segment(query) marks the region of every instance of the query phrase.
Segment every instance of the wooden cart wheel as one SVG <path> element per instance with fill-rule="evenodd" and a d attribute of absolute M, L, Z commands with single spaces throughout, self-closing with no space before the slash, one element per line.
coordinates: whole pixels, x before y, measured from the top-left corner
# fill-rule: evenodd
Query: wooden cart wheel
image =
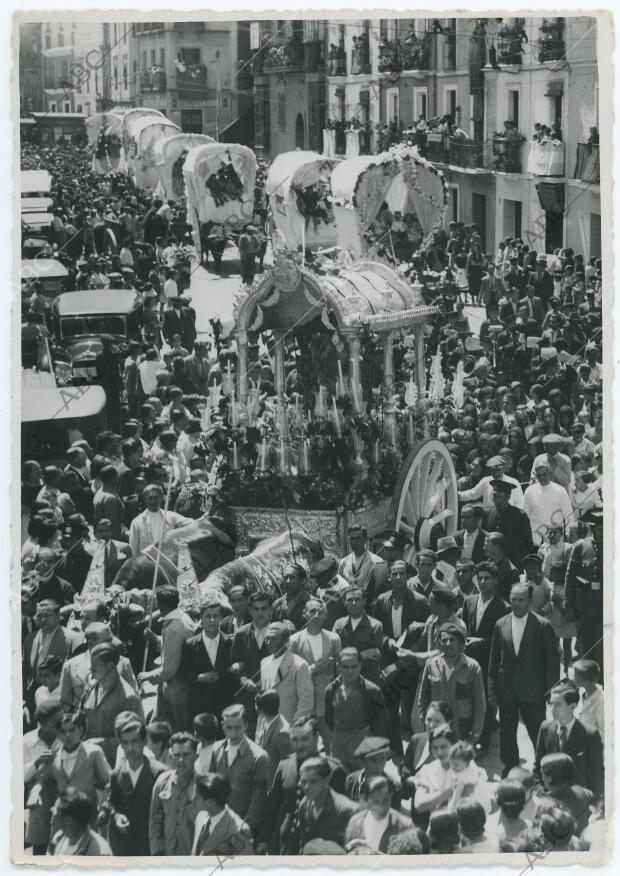
<path fill-rule="evenodd" d="M 437 537 L 455 534 L 458 522 L 458 502 L 456 473 L 450 453 L 442 442 L 435 438 L 417 443 L 404 462 L 402 471 L 395 488 L 393 501 L 394 529 L 403 533 L 414 544 L 405 551 L 405 559 L 412 562 L 416 550 L 435 547 Z"/>

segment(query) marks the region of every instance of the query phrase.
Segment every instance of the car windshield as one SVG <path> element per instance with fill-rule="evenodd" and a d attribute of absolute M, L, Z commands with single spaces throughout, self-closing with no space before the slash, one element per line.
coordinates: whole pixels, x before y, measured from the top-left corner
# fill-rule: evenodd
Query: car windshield
<path fill-rule="evenodd" d="M 120 315 L 95 315 L 91 316 L 79 316 L 65 317 L 61 319 L 61 338 L 71 338 L 79 336 L 109 334 L 124 337 L 126 334 L 125 317 Z"/>

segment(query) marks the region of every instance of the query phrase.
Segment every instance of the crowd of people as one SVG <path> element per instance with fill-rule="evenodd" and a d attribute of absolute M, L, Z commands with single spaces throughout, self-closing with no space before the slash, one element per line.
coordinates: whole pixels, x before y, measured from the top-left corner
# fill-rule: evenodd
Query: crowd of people
<path fill-rule="evenodd" d="M 22 149 L 24 167 L 45 166 L 54 176 L 56 256 L 67 259 L 79 288 L 91 288 L 90 264 L 112 284 L 119 263 L 121 279 L 154 300 L 142 339 L 106 358 L 117 418 L 91 442 L 78 437 L 54 465 L 26 456 L 22 466 L 22 605 L 24 844 L 36 855 L 118 855 L 439 854 L 596 849 L 605 836 L 603 598 L 601 262 L 563 248 L 552 255 L 508 237 L 489 255 L 475 226 L 451 222 L 425 255 L 394 254 L 402 269 L 439 307 L 427 348 L 428 359 L 439 351 L 447 390 L 438 407 L 437 436 L 451 454 L 458 480 L 459 523 L 453 536 L 436 527 L 429 547 L 419 548 L 401 533 L 386 531 L 372 541 L 361 527 L 349 528 L 349 554 L 285 566 L 276 597 L 245 582 L 187 612 L 174 582 L 158 580 L 154 591 L 122 576 L 129 563 L 157 547 L 164 531 L 191 522 L 205 512 L 192 488 L 204 481 L 219 450 L 215 430 L 205 429 L 200 404 L 212 382 L 223 383 L 232 351 L 200 340 L 178 313 L 189 280 L 166 268 L 165 247 L 187 240 L 182 209 L 90 174 L 86 153 L 60 146 Z M 236 539 L 223 505 L 207 524 L 216 550 L 233 557 Z M 408 365 L 405 343 L 395 340 L 396 389 L 404 399 Z M 471 332 L 463 309 L 467 296 L 487 309 L 479 336 Z M 267 349 L 260 356 L 260 386 L 274 395 L 273 362 Z"/>

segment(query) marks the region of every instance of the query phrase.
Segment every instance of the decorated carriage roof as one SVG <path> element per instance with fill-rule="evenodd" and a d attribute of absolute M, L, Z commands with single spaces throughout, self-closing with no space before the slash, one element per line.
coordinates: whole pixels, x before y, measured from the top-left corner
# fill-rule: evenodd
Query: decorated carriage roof
<path fill-rule="evenodd" d="M 152 108 L 140 107 L 136 107 L 128 110 L 123 116 L 122 122 L 123 134 L 127 136 L 133 136 L 135 127 L 140 119 L 147 117 L 154 117 L 162 119 L 166 117 L 160 111 Z"/>
<path fill-rule="evenodd" d="M 211 136 L 204 134 L 189 133 L 180 132 L 166 136 L 155 143 L 153 154 L 154 161 L 158 164 L 176 160 L 181 155 L 184 150 L 189 150 L 198 146 L 215 142 Z"/>
<path fill-rule="evenodd" d="M 306 249 L 314 250 L 320 247 L 331 247 L 337 243 L 337 231 L 332 207 L 329 201 L 330 189 L 329 181 L 333 170 L 340 160 L 326 157 L 312 151 L 296 151 L 279 154 L 270 166 L 264 189 L 270 200 L 270 209 L 275 227 L 284 238 L 287 248 L 295 250 L 302 246 Z"/>
<path fill-rule="evenodd" d="M 188 201 L 189 215 L 197 235 L 198 225 L 192 221 L 197 214 L 199 223 L 213 222 L 239 228 L 252 220 L 254 205 L 254 192 L 257 164 L 254 152 L 244 145 L 213 142 L 190 149 L 184 162 L 183 173 Z M 225 172 L 223 182 L 218 178 L 221 171 Z"/>
<path fill-rule="evenodd" d="M 358 258 L 362 257 L 381 229 L 373 227 L 385 202 L 392 212 L 401 211 L 402 215 L 412 214 L 417 222 L 421 235 L 420 249 L 426 247 L 431 241 L 434 233 L 441 227 L 447 206 L 447 192 L 443 175 L 433 164 L 422 158 L 416 148 L 400 145 L 376 156 L 361 156 L 346 160 L 335 167 L 331 177 L 332 199 L 339 237 L 339 244 Z M 389 246 L 389 231 L 383 235 Z"/>
<path fill-rule="evenodd" d="M 418 290 L 410 285 L 391 267 L 380 262 L 363 261 L 329 276 L 321 276 L 297 263 L 296 255 L 291 253 L 279 253 L 273 268 L 257 282 L 249 294 L 237 299 L 235 311 L 235 332 L 288 329 L 320 318 L 328 330 L 360 330 L 366 327 L 374 331 L 389 330 L 427 322 L 436 312 L 436 308 L 424 305 Z"/>
<path fill-rule="evenodd" d="M 85 124 L 88 141 L 90 146 L 95 146 L 102 129 L 107 134 L 115 134 L 120 137 L 122 135 L 123 117 L 122 112 L 106 112 L 95 114 L 89 117 Z"/>
<path fill-rule="evenodd" d="M 294 151 L 279 154 L 270 166 L 265 184 L 265 192 L 270 196 L 277 193 L 285 197 L 291 187 L 304 187 L 316 183 L 325 172 L 330 172 L 341 159 L 327 158 L 313 151 Z"/>
<path fill-rule="evenodd" d="M 174 133 L 182 133 L 180 128 L 173 122 L 165 118 L 151 117 L 144 117 L 136 122 L 132 129 L 132 134 L 138 148 L 138 155 L 144 158 L 151 153 L 160 139 Z"/>

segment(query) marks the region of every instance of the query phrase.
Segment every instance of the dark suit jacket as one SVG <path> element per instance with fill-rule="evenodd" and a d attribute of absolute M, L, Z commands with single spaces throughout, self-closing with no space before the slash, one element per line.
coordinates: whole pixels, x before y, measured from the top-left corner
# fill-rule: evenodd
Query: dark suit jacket
<path fill-rule="evenodd" d="M 558 648 L 554 631 L 549 621 L 530 611 L 527 620 L 521 642 L 518 657 L 515 652 L 512 636 L 512 612 L 499 619 L 496 624 L 492 637 L 488 674 L 488 686 L 489 694 L 493 694 L 499 704 L 507 703 L 516 698 L 527 703 L 543 702 L 548 693 L 559 678 L 560 665 Z"/>
<path fill-rule="evenodd" d="M 249 623 L 241 628 L 235 633 L 232 643 L 231 654 L 231 663 L 239 662 L 244 664 L 243 675 L 251 679 L 258 684 L 260 680 L 260 668 L 261 660 L 268 655 L 267 649 L 265 643 L 259 648 L 253 633 L 253 623 Z"/>
<path fill-rule="evenodd" d="M 532 303 L 533 315 L 531 318 L 536 322 L 538 326 L 542 328 L 542 324 L 546 311 L 546 309 L 542 301 L 539 297 L 535 296 L 531 299 Z M 527 307 L 529 311 L 528 297 L 526 296 L 519 301 L 519 307 Z"/>
<path fill-rule="evenodd" d="M 412 827 L 410 820 L 403 815 L 396 808 L 391 808 L 388 814 L 388 824 L 380 840 L 377 851 L 383 854 L 387 854 L 390 840 L 393 837 Z M 345 839 L 347 843 L 355 839 L 364 839 L 364 822 L 367 812 L 364 811 L 353 814 L 347 827 Z"/>
<path fill-rule="evenodd" d="M 510 561 L 519 568 L 523 559 L 527 554 L 534 552 L 530 521 L 525 512 L 513 506 L 509 505 L 500 510 L 494 507 L 485 511 L 483 519 L 483 527 L 488 532 L 500 532 L 506 537 L 506 553 Z"/>
<path fill-rule="evenodd" d="M 384 638 L 382 624 L 365 613 L 355 630 L 349 617 L 341 618 L 335 622 L 333 630 L 341 639 L 342 647 L 355 647 L 360 651 L 375 648 L 382 650 Z M 376 683 L 379 679 L 380 659 L 362 659 L 362 673 L 364 677 Z"/>
<path fill-rule="evenodd" d="M 472 561 L 476 564 L 484 560 L 486 557 L 484 550 L 484 544 L 487 532 L 483 529 L 479 529 L 474 544 L 472 555 Z M 463 547 L 465 530 L 461 529 L 454 533 L 454 537 L 457 543 L 461 547 Z"/>
<path fill-rule="evenodd" d="M 545 270 L 539 278 L 537 271 L 532 273 L 529 276 L 528 284 L 533 286 L 535 290 L 535 295 L 540 298 L 544 305 L 546 307 L 550 298 L 552 297 L 554 285 L 552 276 Z"/>
<path fill-rule="evenodd" d="M 485 610 L 479 627 L 476 626 L 476 615 L 480 594 L 473 594 L 466 597 L 462 609 L 462 619 L 466 626 L 468 637 L 477 638 L 484 641 L 467 643 L 466 654 L 475 659 L 481 667 L 485 683 L 487 673 L 492 637 L 496 622 L 511 611 L 508 604 L 498 596 L 493 597 Z"/>
<path fill-rule="evenodd" d="M 192 721 L 197 714 L 208 712 L 220 716 L 223 709 L 232 703 L 235 690 L 235 680 L 228 672 L 231 662 L 232 637 L 226 636 L 221 633 L 215 662 L 213 666 L 205 647 L 201 633 L 187 639 L 182 646 L 180 671 L 189 686 L 189 710 Z M 197 681 L 197 677 L 200 673 L 216 671 L 221 676 L 218 681 L 211 683 Z"/>
<path fill-rule="evenodd" d="M 34 707 L 34 692 L 36 685 L 36 676 L 40 652 L 41 630 L 35 629 L 26 638 L 23 645 L 22 669 L 23 677 L 23 688 L 27 706 L 32 711 Z M 58 657 L 64 661 L 73 655 L 81 646 L 83 642 L 82 634 L 58 626 L 53 634 L 46 655 Z"/>
<path fill-rule="evenodd" d="M 402 633 L 414 621 L 425 622 L 430 613 L 430 606 L 427 598 L 419 593 L 414 593 L 408 589 L 403 600 L 402 625 Z M 391 591 L 382 594 L 375 600 L 372 613 L 374 618 L 382 624 L 384 634 L 390 638 L 394 638 L 394 633 L 392 625 L 392 596 Z"/>
<path fill-rule="evenodd" d="M 574 783 L 592 791 L 596 797 L 601 797 L 604 792 L 604 771 L 602 742 L 598 731 L 588 729 L 576 718 L 563 751 L 572 758 L 575 768 L 575 774 Z M 545 755 L 559 752 L 558 723 L 554 720 L 546 720 L 540 727 L 536 746 L 535 773 L 540 778 L 540 761 Z"/>
<path fill-rule="evenodd" d="M 275 719 L 264 732 L 261 730 L 260 719 L 257 725 L 257 730 L 255 738 L 256 744 L 265 750 L 269 758 L 269 788 L 279 764 L 281 760 L 291 754 L 290 733 L 290 726 L 288 722 L 282 715 L 278 714 Z"/>
<path fill-rule="evenodd" d="M 285 853 L 289 851 L 287 844 L 289 840 L 288 829 L 298 801 L 298 792 L 300 764 L 295 754 L 291 754 L 279 763 L 268 794 L 266 816 L 258 826 L 258 841 L 269 843 L 271 853 Z M 344 794 L 346 777 L 344 769 L 339 760 L 328 756 L 327 760 L 331 770 L 330 787 L 340 794 Z"/>
<path fill-rule="evenodd" d="M 346 830 L 351 817 L 358 809 L 357 805 L 344 796 L 331 790 L 326 805 L 317 816 L 306 798 L 304 796 L 299 808 L 300 844 L 300 853 L 307 842 L 313 839 L 322 839 L 334 842 L 344 848 Z"/>
<path fill-rule="evenodd" d="M 231 636 L 231 639 L 235 635 L 234 620 L 234 614 L 230 614 L 225 617 L 222 620 L 220 628 L 221 632 Z M 249 624 L 252 620 L 251 616 L 248 611 L 244 620 L 243 625 Z"/>
<path fill-rule="evenodd" d="M 215 743 L 212 750 L 210 771 L 220 773 L 228 778 L 232 789 L 228 804 L 248 825 L 252 831 L 256 831 L 265 814 L 269 777 L 269 764 L 266 752 L 252 741 L 245 737 L 238 749 L 237 754 L 233 762 L 229 764 L 226 749 L 227 739 Z"/>
<path fill-rule="evenodd" d="M 128 833 L 121 833 L 115 826 L 113 816 L 110 820 L 109 835 L 110 844 L 115 855 L 123 855 L 146 856 L 150 855 L 149 836 L 149 813 L 153 786 L 157 777 L 169 768 L 157 761 L 145 756 L 143 768 L 134 787 L 131 781 L 125 760 L 112 771 L 110 782 L 110 802 L 115 812 L 125 814 L 131 823 Z"/>
<path fill-rule="evenodd" d="M 381 689 L 375 684 L 360 675 L 360 684 L 362 688 L 362 709 L 363 713 L 361 718 L 360 729 L 365 726 L 369 726 L 373 735 L 386 736 L 389 719 L 388 709 Z M 333 701 L 336 690 L 342 685 L 341 677 L 339 676 L 325 688 L 325 720 L 329 729 L 334 730 L 334 712 Z"/>

